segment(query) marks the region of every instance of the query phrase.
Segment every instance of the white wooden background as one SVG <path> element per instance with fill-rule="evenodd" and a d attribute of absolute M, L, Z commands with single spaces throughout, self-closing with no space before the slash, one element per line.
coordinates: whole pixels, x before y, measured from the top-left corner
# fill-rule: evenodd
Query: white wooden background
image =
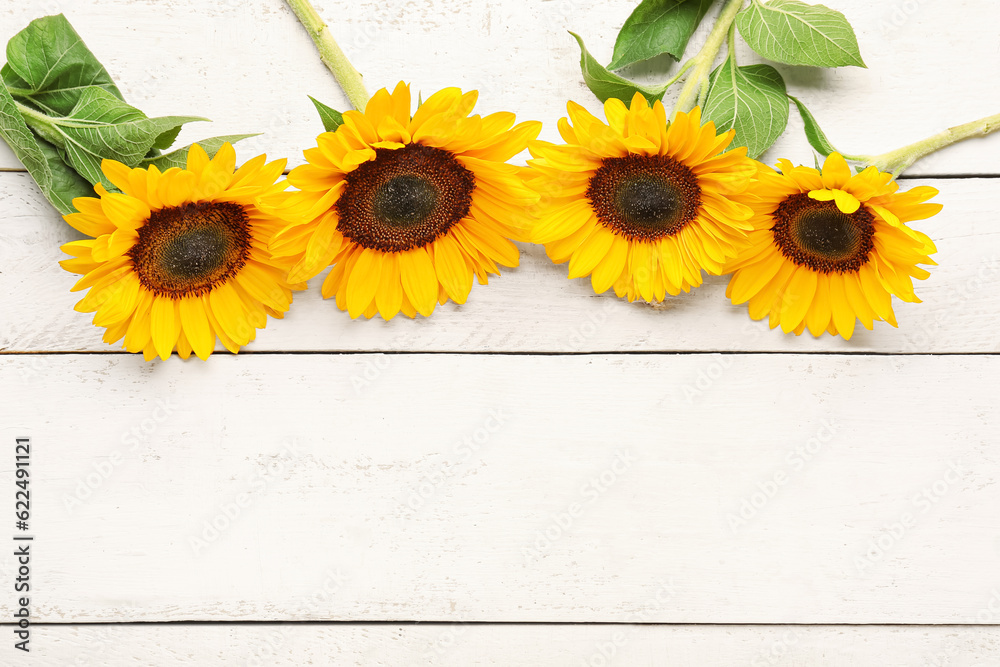
<path fill-rule="evenodd" d="M 59 244 L 78 236 L 53 213 L 5 147 L 0 157 L 0 437 L 33 436 L 35 542 L 32 653 L 25 661 L 4 626 L 0 664 L 75 665 L 346 665 L 1000 665 L 1000 321 L 1000 137 L 950 148 L 913 169 L 910 184 L 937 186 L 945 211 L 920 226 L 938 242 L 938 265 L 918 288 L 924 304 L 896 304 L 900 327 L 862 331 L 851 341 L 782 336 L 726 303 L 722 278 L 655 309 L 593 294 L 586 280 L 571 281 L 536 248 L 525 247 L 521 266 L 425 320 L 353 321 L 312 290 L 241 355 L 149 364 L 104 345 L 88 316 L 73 312 L 72 277 L 58 268 Z M 342 108 L 347 104 L 282 0 L 0 0 L 0 44 L 37 16 L 62 10 L 115 76 L 128 100 L 151 114 L 190 113 L 217 119 L 185 130 L 180 140 L 261 129 L 265 134 L 237 146 L 244 160 L 261 151 L 299 163 L 319 127 L 306 93 Z M 405 77 L 426 94 L 448 84 L 480 89 L 480 110 L 508 109 L 547 123 L 542 136 L 551 139 L 567 98 L 600 109 L 580 80 L 572 28 L 604 62 L 634 0 L 405 0 L 316 1 L 372 90 Z M 880 152 L 1000 109 L 998 5 L 990 0 L 826 0 L 852 20 L 869 70 L 818 71 L 780 66 L 792 91 L 807 102 L 836 144 L 852 152 Z M 794 110 L 788 133 L 766 157 L 813 161 Z M 6 444 L 0 462 L 0 496 L 13 500 L 12 453 Z M 0 585 L 0 620 L 11 619 L 14 593 Z M 633 75 L 663 80 L 667 63 L 656 62 Z M 0 578 L 9 583 L 15 560 L 2 548 Z"/>

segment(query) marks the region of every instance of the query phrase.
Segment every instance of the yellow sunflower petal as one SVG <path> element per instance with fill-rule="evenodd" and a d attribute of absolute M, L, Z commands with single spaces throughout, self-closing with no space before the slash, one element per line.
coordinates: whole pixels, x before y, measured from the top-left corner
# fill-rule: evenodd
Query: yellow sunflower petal
<path fill-rule="evenodd" d="M 348 278 L 347 293 L 348 313 L 352 318 L 356 318 L 364 312 L 375 298 L 382 274 L 381 259 L 382 252 L 365 248 L 360 254 Z"/>
<path fill-rule="evenodd" d="M 427 252 L 422 248 L 417 248 L 404 252 L 398 253 L 399 266 L 403 291 L 418 313 L 428 317 L 435 308 L 438 290 L 438 284 L 433 264 Z"/>
<path fill-rule="evenodd" d="M 173 300 L 163 297 L 156 297 L 152 303 L 150 319 L 150 333 L 152 342 L 158 355 L 164 360 L 169 357 L 176 343 L 179 332 L 178 323 L 175 318 L 175 309 Z"/>

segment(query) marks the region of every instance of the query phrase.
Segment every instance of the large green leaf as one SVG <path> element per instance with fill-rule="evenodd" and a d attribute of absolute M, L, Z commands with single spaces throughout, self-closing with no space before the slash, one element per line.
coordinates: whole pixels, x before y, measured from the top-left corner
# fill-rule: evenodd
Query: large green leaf
<path fill-rule="evenodd" d="M 155 166 L 162 171 L 173 167 L 186 168 L 187 160 L 187 155 L 191 145 L 184 147 L 162 155 L 143 159 L 139 165 L 141 167 Z M 196 142 L 210 157 L 214 157 L 215 154 L 224 143 L 232 144 L 244 139 L 260 135 L 259 134 L 248 134 L 226 135 L 209 138 Z"/>
<path fill-rule="evenodd" d="M 0 135 L 43 190 L 51 186 L 52 177 L 47 165 L 45 157 L 38 146 L 37 139 L 26 124 L 15 102 L 4 86 L 0 86 Z"/>
<path fill-rule="evenodd" d="M 719 131 L 736 130 L 732 146 L 746 146 L 749 157 L 755 158 L 769 148 L 786 128 L 789 114 L 789 105 L 785 84 L 781 76 L 773 67 L 766 65 L 737 66 L 731 53 L 729 58 L 711 74 L 708 97 L 703 112 L 705 120 L 712 120 Z"/>
<path fill-rule="evenodd" d="M 824 157 L 835 152 L 839 152 L 832 144 L 827 137 L 812 114 L 799 99 L 789 95 L 789 99 L 795 104 L 804 122 L 804 130 L 808 141 L 813 148 Z"/>
<path fill-rule="evenodd" d="M 8 144 L 36 182 L 46 198 L 60 213 L 67 214 L 75 211 L 72 205 L 72 198 L 94 194 L 90 184 L 85 181 L 63 161 L 56 148 L 41 139 L 31 131 L 24 121 L 15 103 L 4 86 L 0 86 L 0 136 Z"/>
<path fill-rule="evenodd" d="M 92 197 L 96 196 L 92 185 L 67 164 L 57 148 L 51 144 L 39 139 L 38 145 L 47 162 L 52 178 L 51 186 L 45 194 L 48 200 L 63 214 L 75 212 L 72 202 L 77 197 Z"/>
<path fill-rule="evenodd" d="M 101 160 L 110 158 L 135 167 L 155 147 L 164 146 L 172 142 L 183 123 L 208 119 L 196 117 L 175 116 L 151 118 L 101 88 L 93 87 L 84 90 L 69 116 L 49 118 L 47 122 L 32 122 L 57 133 L 70 165 L 91 183 L 103 182 L 106 187 L 113 187 L 101 171 Z"/>
<path fill-rule="evenodd" d="M 608 69 L 613 70 L 666 53 L 676 60 L 680 60 L 692 35 L 714 0 L 643 0 L 627 19 L 617 37 L 613 57 Z"/>
<path fill-rule="evenodd" d="M 320 117 L 326 132 L 334 132 L 343 122 L 342 113 L 320 102 L 311 96 L 308 97 L 313 103 Z"/>
<path fill-rule="evenodd" d="M 590 90 L 603 102 L 611 98 L 617 98 L 628 104 L 636 92 L 640 93 L 651 103 L 662 98 L 668 86 L 652 87 L 642 86 L 617 75 L 604 68 L 587 50 L 581 37 L 575 33 L 569 32 L 577 41 L 581 51 L 581 68 L 584 80 Z"/>
<path fill-rule="evenodd" d="M 759 0 L 752 0 L 751 4 L 737 15 L 736 23 L 743 38 L 759 54 L 774 61 L 794 65 L 806 65 L 824 67 L 855 66 L 866 67 L 861 57 L 856 36 L 850 24 L 842 13 L 821 5 L 810 5 L 798 0 L 771 0 L 765 4 Z"/>
<path fill-rule="evenodd" d="M 7 63 L 0 75 L 15 97 L 28 99 L 36 106 L 52 114 L 66 115 L 76 106 L 82 93 L 90 87 L 99 87 L 118 99 L 123 99 L 110 75 L 84 43 L 65 17 L 60 14 L 34 20 L 7 43 Z"/>

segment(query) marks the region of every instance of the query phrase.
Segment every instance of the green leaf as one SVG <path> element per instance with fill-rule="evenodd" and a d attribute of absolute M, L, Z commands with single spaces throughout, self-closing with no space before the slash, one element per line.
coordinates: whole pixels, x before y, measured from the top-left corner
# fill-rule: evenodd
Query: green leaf
<path fill-rule="evenodd" d="M 24 122 L 14 101 L 4 86 L 0 86 L 0 135 L 27 169 L 29 174 L 33 178 L 48 201 L 62 214 L 76 212 L 71 202 L 74 197 L 93 195 L 93 188 L 65 163 L 55 147 L 37 137 Z"/>
<path fill-rule="evenodd" d="M 854 66 L 866 67 L 861 57 L 855 33 L 843 14 L 822 5 L 811 5 L 795 0 L 772 0 L 766 4 L 758 0 L 752 0 L 751 4 L 737 15 L 736 23 L 743 38 L 757 53 L 769 59 L 786 64 L 825 67 Z"/>
<path fill-rule="evenodd" d="M 187 160 L 187 154 L 192 145 L 189 145 L 166 154 L 150 158 L 143 159 L 138 166 L 143 167 L 154 165 L 162 171 L 173 167 L 186 168 Z M 224 143 L 235 143 L 241 140 L 260 135 L 254 134 L 223 135 L 202 140 L 195 142 L 204 149 L 211 159 Z"/>
<path fill-rule="evenodd" d="M 789 95 L 789 97 L 796 106 L 804 122 L 805 133 L 808 141 L 813 148 L 824 157 L 835 152 L 840 152 L 832 145 L 814 117 L 801 101 L 793 96 Z"/>
<path fill-rule="evenodd" d="M 72 204 L 73 199 L 80 197 L 96 197 L 93 186 L 66 163 L 56 147 L 42 140 L 38 140 L 38 145 L 46 160 L 52 176 L 51 185 L 45 195 L 57 210 L 64 214 L 72 213 L 76 211 Z"/>
<path fill-rule="evenodd" d="M 705 120 L 712 120 L 719 131 L 737 130 L 731 146 L 747 146 L 748 157 L 755 158 L 771 146 L 787 126 L 789 107 L 785 84 L 780 74 L 770 65 L 754 65 L 737 67 L 732 55 L 710 75 L 709 93 L 703 112 Z"/>
<path fill-rule="evenodd" d="M 76 105 L 82 93 L 90 87 L 99 87 L 118 99 L 123 99 L 110 75 L 84 43 L 65 17 L 60 14 L 34 20 L 7 43 L 7 63 L 0 75 L 15 96 L 30 100 L 36 106 L 52 114 L 67 115 Z"/>
<path fill-rule="evenodd" d="M 85 90 L 69 116 L 49 119 L 52 128 L 61 135 L 69 163 L 85 178 L 92 183 L 102 182 L 107 187 L 113 187 L 101 171 L 101 160 L 106 159 L 117 160 L 131 167 L 136 166 L 152 148 L 170 145 L 184 123 L 208 119 L 197 117 L 174 116 L 151 118 L 100 88 L 93 87 Z M 164 137 L 169 138 L 167 143 L 162 142 Z"/>
<path fill-rule="evenodd" d="M 46 159 L 38 145 L 37 139 L 23 120 L 15 102 L 4 86 L 0 86 L 0 135 L 11 148 L 16 156 L 22 163 L 44 192 L 51 186 L 52 175 L 48 167 Z"/>
<path fill-rule="evenodd" d="M 569 32 L 577 41 L 581 51 L 581 68 L 584 80 L 590 90 L 603 102 L 611 98 L 621 99 L 627 106 L 636 92 L 640 93 L 651 103 L 662 98 L 668 86 L 652 87 L 642 86 L 610 72 L 599 63 L 587 50 L 581 37 L 574 33 Z"/>
<path fill-rule="evenodd" d="M 343 122 L 343 118 L 340 112 L 320 102 L 311 96 L 309 96 L 319 114 L 326 132 L 334 132 Z"/>
<path fill-rule="evenodd" d="M 613 70 L 666 53 L 679 62 L 692 35 L 714 0 L 643 0 L 625 22 L 617 37 L 612 60 L 607 69 Z"/>

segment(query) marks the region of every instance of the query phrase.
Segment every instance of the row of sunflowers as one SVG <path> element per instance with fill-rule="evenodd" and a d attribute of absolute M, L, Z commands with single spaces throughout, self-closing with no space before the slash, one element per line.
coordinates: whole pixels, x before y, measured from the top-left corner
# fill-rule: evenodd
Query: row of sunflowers
<path fill-rule="evenodd" d="M 543 244 L 553 263 L 569 263 L 569 278 L 588 276 L 595 291 L 651 304 L 700 286 L 704 275 L 732 274 L 726 296 L 785 332 L 851 336 L 858 321 L 869 330 L 877 320 L 895 325 L 890 296 L 916 302 L 912 280 L 925 278 L 935 247 L 930 238 L 906 224 L 936 214 L 942 206 L 927 202 L 937 191 L 923 185 L 902 193 L 892 176 L 873 167 L 854 174 L 840 154 L 830 154 L 821 170 L 780 161 L 779 172 L 746 156 L 746 147 L 732 147 L 733 131 L 718 133 L 712 122 L 702 123 L 699 108 L 668 121 L 664 106 L 637 93 L 628 107 L 616 98 L 605 102 L 606 123 L 571 101 L 558 129 L 564 143 L 537 141 L 541 122 L 515 123 L 514 113 L 473 114 L 477 93 L 448 88 L 429 97 L 411 114 L 410 87 L 400 81 L 393 91 L 379 90 L 362 111 L 347 111 L 336 131 L 322 133 L 302 164 L 281 180 L 285 162 L 256 157 L 236 169 L 235 150 L 225 143 L 212 159 L 196 144 L 188 152 L 186 168 L 133 168 L 106 159 L 102 171 L 120 192 L 97 186 L 98 198 L 78 198 L 65 221 L 91 239 L 66 243 L 63 268 L 83 276 L 73 289 L 89 291 L 76 308 L 107 329 L 104 340 L 146 357 L 209 357 L 217 339 L 232 352 L 249 343 L 270 316 L 280 318 L 291 307 L 293 293 L 330 266 L 321 291 L 352 317 L 430 316 L 437 304 L 466 302 L 473 283 L 519 263 L 518 241 Z M 533 155 L 526 168 L 508 163 L 526 148 Z"/>

